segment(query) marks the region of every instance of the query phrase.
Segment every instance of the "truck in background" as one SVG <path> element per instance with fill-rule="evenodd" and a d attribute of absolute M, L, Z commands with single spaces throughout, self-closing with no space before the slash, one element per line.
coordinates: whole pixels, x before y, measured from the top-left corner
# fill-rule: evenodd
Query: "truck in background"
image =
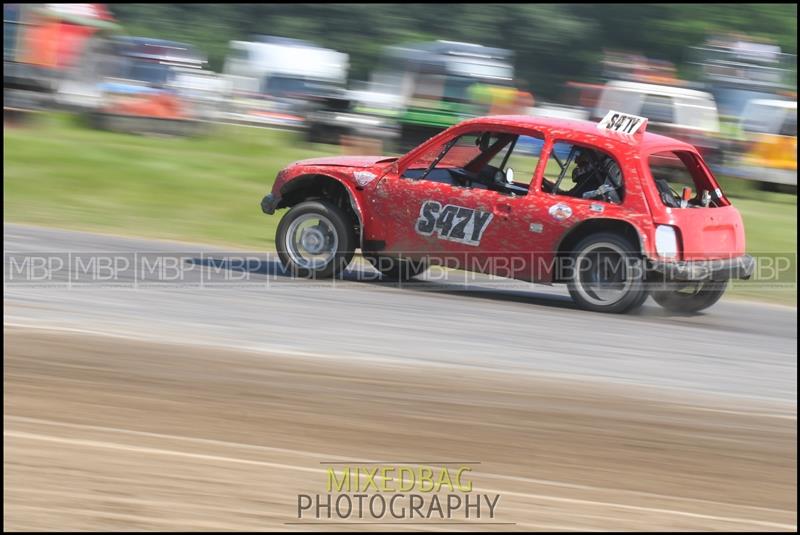
<path fill-rule="evenodd" d="M 756 181 L 769 190 L 781 184 L 796 187 L 796 95 L 792 98 L 788 92 L 796 89 L 796 69 L 792 69 L 796 56 L 782 52 L 778 45 L 741 34 L 714 36 L 701 46 L 691 48 L 691 61 L 699 70 L 700 77 L 714 96 L 719 106 L 724 147 L 728 156 L 723 164 L 713 169 L 721 174 Z M 788 118 L 792 114 L 794 123 Z"/>
<path fill-rule="evenodd" d="M 797 182 L 797 100 L 752 99 L 746 104 L 739 122 L 739 127 L 742 133 L 741 151 L 734 156 L 723 166 L 717 170 L 723 175 L 758 181 L 763 189 L 774 190 L 787 186 L 796 190 Z"/>
<path fill-rule="evenodd" d="M 57 106 L 90 107 L 96 105 L 98 96 L 95 87 L 102 77 L 104 52 L 108 46 L 108 38 L 121 30 L 103 4 L 4 4 L 4 118 L 16 119 L 43 108 Z"/>
<path fill-rule="evenodd" d="M 385 48 L 379 68 L 373 73 L 368 90 L 361 95 L 358 110 L 367 115 L 383 116 L 396 121 L 399 134 L 397 152 L 403 152 L 464 119 L 480 115 L 504 112 L 499 109 L 492 109 L 492 104 L 504 100 L 513 101 L 517 93 L 514 84 L 513 56 L 511 51 L 474 44 L 439 40 L 434 42 L 410 44 Z"/>
<path fill-rule="evenodd" d="M 113 38 L 114 62 L 105 74 L 104 81 L 98 85 L 101 95 L 100 105 L 91 112 L 92 123 L 97 127 L 116 131 L 181 135 L 189 135 L 203 132 L 208 122 L 215 120 L 225 92 L 220 77 L 204 68 L 206 61 L 205 56 L 190 45 L 167 40 L 127 36 Z"/>

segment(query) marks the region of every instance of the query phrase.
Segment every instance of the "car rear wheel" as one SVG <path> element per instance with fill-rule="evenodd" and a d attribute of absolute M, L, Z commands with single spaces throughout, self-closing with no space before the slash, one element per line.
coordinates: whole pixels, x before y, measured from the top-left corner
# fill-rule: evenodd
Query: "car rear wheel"
<path fill-rule="evenodd" d="M 582 308 L 598 312 L 619 313 L 631 312 L 641 306 L 648 296 L 644 281 L 644 272 L 640 254 L 635 246 L 626 239 L 616 234 L 608 233 L 598 233 L 586 237 L 579 242 L 569 258 L 571 261 L 568 267 L 568 289 L 573 300 Z"/>
<path fill-rule="evenodd" d="M 727 287 L 727 281 L 705 281 L 690 283 L 669 283 L 666 289 L 653 289 L 652 294 L 653 299 L 664 308 L 672 312 L 687 314 L 695 313 L 710 307 L 716 303 L 723 295 Z"/>
<path fill-rule="evenodd" d="M 397 281 L 404 282 L 425 272 L 427 268 L 427 264 L 423 260 L 398 259 L 387 256 L 378 255 L 373 253 L 365 252 L 363 255 L 375 269 L 381 273 L 383 279 L 391 281 Z"/>
<path fill-rule="evenodd" d="M 325 200 L 314 200 L 297 204 L 286 213 L 279 223 L 276 235 L 276 248 L 282 264 L 292 275 L 309 278 L 322 279 L 340 275 L 349 264 L 354 254 L 356 240 L 351 219 L 348 214 L 335 205 Z"/>

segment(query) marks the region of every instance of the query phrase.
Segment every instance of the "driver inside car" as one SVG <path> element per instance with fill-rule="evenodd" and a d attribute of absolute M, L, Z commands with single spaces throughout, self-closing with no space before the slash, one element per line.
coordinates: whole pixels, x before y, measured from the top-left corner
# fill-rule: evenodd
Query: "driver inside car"
<path fill-rule="evenodd" d="M 572 173 L 572 179 L 574 184 L 573 188 L 563 193 L 570 196 L 581 198 L 584 193 L 594 190 L 600 186 L 604 181 L 604 174 L 599 164 L 597 155 L 590 149 L 580 149 L 575 160 L 576 166 Z"/>

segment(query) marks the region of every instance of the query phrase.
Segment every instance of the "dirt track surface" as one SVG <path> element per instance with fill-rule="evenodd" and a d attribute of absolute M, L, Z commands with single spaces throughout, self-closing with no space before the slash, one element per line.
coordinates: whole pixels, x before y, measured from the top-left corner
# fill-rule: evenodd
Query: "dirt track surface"
<path fill-rule="evenodd" d="M 476 370 L 426 363 L 416 367 L 379 362 L 349 362 L 30 329 L 6 328 L 4 398 L 5 495 L 4 526 L 6 530 L 146 530 L 387 529 L 399 526 L 295 525 L 297 493 L 325 493 L 325 463 L 340 461 L 473 461 L 475 490 L 501 494 L 493 525 L 402 525 L 404 529 L 658 530 L 794 530 L 796 526 L 796 411 L 792 405 L 725 401 L 697 396 L 667 397 L 644 388 L 610 386 L 595 382 L 548 380 L 509 372 Z"/>

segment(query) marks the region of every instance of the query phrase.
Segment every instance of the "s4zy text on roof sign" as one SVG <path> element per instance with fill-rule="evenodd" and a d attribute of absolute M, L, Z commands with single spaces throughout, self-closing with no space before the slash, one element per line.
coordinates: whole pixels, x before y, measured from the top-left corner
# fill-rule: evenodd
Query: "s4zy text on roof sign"
<path fill-rule="evenodd" d="M 642 129 L 647 122 L 647 118 L 623 113 L 618 111 L 610 110 L 602 120 L 598 124 L 598 128 L 618 132 L 624 134 L 631 135 L 635 134 L 638 130 Z"/>

